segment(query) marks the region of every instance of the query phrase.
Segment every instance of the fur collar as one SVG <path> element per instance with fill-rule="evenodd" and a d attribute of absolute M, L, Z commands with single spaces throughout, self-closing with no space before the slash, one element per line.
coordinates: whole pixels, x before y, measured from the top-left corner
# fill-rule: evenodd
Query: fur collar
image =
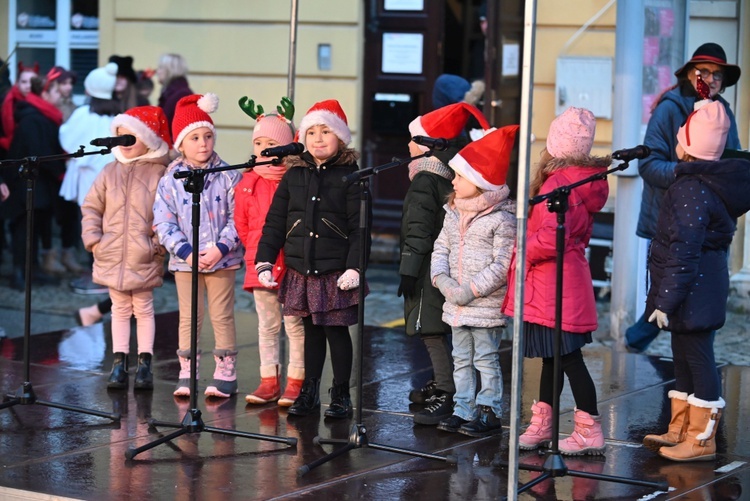
<path fill-rule="evenodd" d="M 340 151 L 338 155 L 331 160 L 324 163 L 327 165 L 351 165 L 356 163 L 359 157 L 359 153 L 354 148 L 347 148 Z M 298 156 L 291 156 L 287 157 L 287 165 L 289 168 L 296 167 L 316 167 L 316 163 L 309 152 L 306 151 Z"/>

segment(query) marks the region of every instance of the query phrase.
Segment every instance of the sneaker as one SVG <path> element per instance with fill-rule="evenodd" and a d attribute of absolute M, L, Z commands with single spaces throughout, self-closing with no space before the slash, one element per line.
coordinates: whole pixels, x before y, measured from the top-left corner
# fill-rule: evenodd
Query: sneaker
<path fill-rule="evenodd" d="M 448 419 L 442 420 L 438 423 L 437 429 L 449 432 L 458 432 L 460 427 L 464 424 L 470 422 L 454 414 L 449 417 Z"/>
<path fill-rule="evenodd" d="M 429 406 L 419 412 L 415 413 L 413 419 L 414 423 L 424 425 L 436 425 L 442 420 L 449 418 L 453 413 L 454 402 L 451 394 L 442 392 L 435 396 Z"/>
<path fill-rule="evenodd" d="M 74 293 L 86 295 L 99 294 L 109 294 L 109 288 L 93 282 L 91 274 L 87 274 L 82 277 L 70 281 L 69 285 Z"/>
<path fill-rule="evenodd" d="M 437 395 L 437 383 L 433 380 L 429 380 L 426 385 L 421 388 L 411 390 L 409 394 L 409 399 L 412 403 L 421 404 L 425 404 L 431 402 L 433 398 Z"/>

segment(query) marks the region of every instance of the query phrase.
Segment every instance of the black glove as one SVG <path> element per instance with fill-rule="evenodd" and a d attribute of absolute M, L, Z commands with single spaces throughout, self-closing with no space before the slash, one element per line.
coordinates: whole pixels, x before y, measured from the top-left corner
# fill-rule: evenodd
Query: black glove
<path fill-rule="evenodd" d="M 416 295 L 417 283 L 417 277 L 414 277 L 406 275 L 401 275 L 401 279 L 399 287 L 398 286 L 397 296 L 400 297 L 403 295 L 406 299 L 410 299 Z"/>

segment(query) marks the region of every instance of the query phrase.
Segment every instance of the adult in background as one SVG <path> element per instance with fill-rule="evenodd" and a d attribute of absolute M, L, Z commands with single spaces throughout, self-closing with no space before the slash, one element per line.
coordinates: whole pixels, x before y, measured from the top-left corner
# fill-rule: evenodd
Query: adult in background
<path fill-rule="evenodd" d="M 701 99 L 697 91 L 699 76 L 708 86 L 710 100 L 720 102 L 725 109 L 729 122 L 726 144 L 726 149 L 741 149 L 736 121 L 728 102 L 719 95 L 726 89 L 736 84 L 740 77 L 741 71 L 737 65 L 728 63 L 724 49 L 716 43 L 705 43 L 697 48 L 690 60 L 675 72 L 678 82 L 673 88 L 667 89 L 657 101 L 647 127 L 644 144 L 651 149 L 651 155 L 639 163 L 639 173 L 643 180 L 643 191 L 636 235 L 649 241 L 655 237 L 657 228 L 657 217 L 666 191 L 676 178 L 674 170 L 678 162 L 676 151 L 678 131 L 694 108 L 694 104 Z M 644 313 L 626 332 L 626 346 L 630 351 L 639 352 L 644 351 L 660 332 L 659 327 L 648 322 Z"/>
<path fill-rule="evenodd" d="M 124 112 L 132 108 L 139 106 L 144 106 L 149 104 L 148 100 L 140 95 L 136 86 L 138 78 L 133 66 L 133 56 L 127 56 L 111 55 L 108 61 L 116 64 L 118 68 L 117 75 L 113 97 L 120 102 L 120 111 Z"/>
<path fill-rule="evenodd" d="M 164 111 L 171 128 L 177 102 L 183 97 L 193 94 L 186 77 L 188 70 L 187 64 L 185 60 L 182 56 L 177 54 L 167 53 L 160 57 L 156 73 L 157 79 L 162 86 L 162 90 L 158 100 L 158 104 Z"/>
<path fill-rule="evenodd" d="M 73 87 L 77 79 L 76 73 L 61 66 L 55 66 L 47 72 L 46 78 L 45 87 L 49 87 L 55 82 L 57 83 L 61 97 L 57 106 L 63 114 L 63 122 L 67 121 L 77 106 L 73 102 L 72 97 L 73 91 Z"/>

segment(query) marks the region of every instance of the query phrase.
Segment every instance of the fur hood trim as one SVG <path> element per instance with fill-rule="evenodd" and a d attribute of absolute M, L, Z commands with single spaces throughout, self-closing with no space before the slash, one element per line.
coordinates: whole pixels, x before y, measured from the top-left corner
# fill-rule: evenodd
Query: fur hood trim
<path fill-rule="evenodd" d="M 335 165 L 350 165 L 356 163 L 359 158 L 359 154 L 354 148 L 345 148 L 332 160 L 327 161 L 326 164 Z M 316 164 L 312 156 L 309 152 L 306 151 L 298 156 L 291 156 L 287 157 L 287 164 L 288 168 L 297 167 L 304 167 L 315 166 Z"/>

